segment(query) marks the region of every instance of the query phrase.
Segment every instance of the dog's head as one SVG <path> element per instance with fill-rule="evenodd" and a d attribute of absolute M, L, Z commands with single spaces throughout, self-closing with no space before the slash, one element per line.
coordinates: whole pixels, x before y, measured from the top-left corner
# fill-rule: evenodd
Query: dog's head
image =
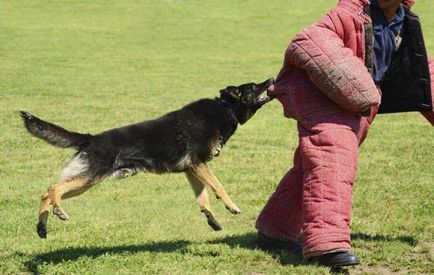
<path fill-rule="evenodd" d="M 251 118 L 256 112 L 259 109 L 265 104 L 273 99 L 267 95 L 267 90 L 270 86 L 274 84 L 274 79 L 272 78 L 258 84 L 253 83 L 244 84 L 239 86 L 229 86 L 224 89 L 220 90 L 220 99 L 224 101 L 234 112 L 237 119 L 240 124 L 243 124 Z"/>

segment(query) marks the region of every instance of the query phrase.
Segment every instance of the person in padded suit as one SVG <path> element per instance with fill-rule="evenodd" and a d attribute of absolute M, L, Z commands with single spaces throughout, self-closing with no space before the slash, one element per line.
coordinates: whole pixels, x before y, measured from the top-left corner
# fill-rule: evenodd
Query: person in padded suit
<path fill-rule="evenodd" d="M 434 125 L 433 99 L 434 83 L 434 61 L 427 56 L 418 17 L 410 10 L 415 0 L 340 0 L 336 7 L 330 11 L 318 22 L 297 35 L 287 49 L 283 66 L 274 85 L 267 91 L 282 103 L 285 116 L 298 120 L 299 145 L 295 152 L 293 168 L 287 172 L 257 218 L 256 224 L 260 246 L 285 248 L 294 252 L 302 252 L 305 260 L 328 266 L 340 266 L 355 265 L 359 263 L 358 257 L 350 253 L 350 223 L 352 203 L 352 191 L 358 167 L 358 148 L 367 136 L 368 129 L 377 113 L 420 111 Z"/>

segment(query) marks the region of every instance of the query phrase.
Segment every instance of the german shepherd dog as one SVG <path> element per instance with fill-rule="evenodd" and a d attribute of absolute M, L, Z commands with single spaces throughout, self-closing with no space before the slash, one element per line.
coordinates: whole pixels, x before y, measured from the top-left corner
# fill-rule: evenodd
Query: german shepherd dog
<path fill-rule="evenodd" d="M 59 183 L 50 186 L 41 197 L 37 234 L 42 238 L 47 238 L 47 223 L 50 205 L 52 205 L 53 214 L 62 220 L 67 220 L 68 216 L 61 206 L 61 200 L 79 195 L 89 189 L 108 176 L 119 179 L 134 175 L 140 171 L 157 173 L 184 172 L 194 192 L 200 209 L 205 215 L 210 226 L 217 231 L 223 229 L 211 211 L 206 185 L 214 192 L 217 198 L 222 199 L 227 209 L 234 214 L 240 213 L 240 209 L 232 201 L 207 164 L 213 157 L 218 156 L 223 146 L 234 133 L 238 125 L 246 123 L 261 106 L 273 99 L 265 94 L 268 87 L 273 84 L 274 79 L 269 79 L 259 84 L 251 83 L 238 86 L 230 86 L 220 91 L 220 97 L 213 99 L 202 99 L 187 105 L 179 110 L 166 114 L 159 118 L 106 131 L 96 135 L 72 132 L 38 118 L 25 111 L 20 112 L 26 128 L 33 135 L 57 147 L 78 149 L 69 163 L 62 171 Z"/>

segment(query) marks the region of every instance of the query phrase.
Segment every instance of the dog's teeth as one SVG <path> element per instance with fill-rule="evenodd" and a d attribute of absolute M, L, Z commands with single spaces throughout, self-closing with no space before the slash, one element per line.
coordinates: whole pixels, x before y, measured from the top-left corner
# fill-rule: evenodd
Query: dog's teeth
<path fill-rule="evenodd" d="M 263 96 L 259 98 L 259 100 L 260 102 L 265 101 L 269 98 L 267 96 Z"/>

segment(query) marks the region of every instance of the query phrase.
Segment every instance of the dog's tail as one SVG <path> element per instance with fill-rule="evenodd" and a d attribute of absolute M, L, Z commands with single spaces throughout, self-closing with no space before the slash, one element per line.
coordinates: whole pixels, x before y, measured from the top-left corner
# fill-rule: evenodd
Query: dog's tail
<path fill-rule="evenodd" d="M 89 134 L 84 134 L 72 132 L 51 123 L 42 120 L 34 116 L 29 113 L 24 111 L 20 111 L 20 114 L 24 122 L 24 125 L 29 132 L 33 135 L 53 145 L 58 147 L 65 148 L 73 147 L 78 148 L 84 146 L 93 136 Z"/>

